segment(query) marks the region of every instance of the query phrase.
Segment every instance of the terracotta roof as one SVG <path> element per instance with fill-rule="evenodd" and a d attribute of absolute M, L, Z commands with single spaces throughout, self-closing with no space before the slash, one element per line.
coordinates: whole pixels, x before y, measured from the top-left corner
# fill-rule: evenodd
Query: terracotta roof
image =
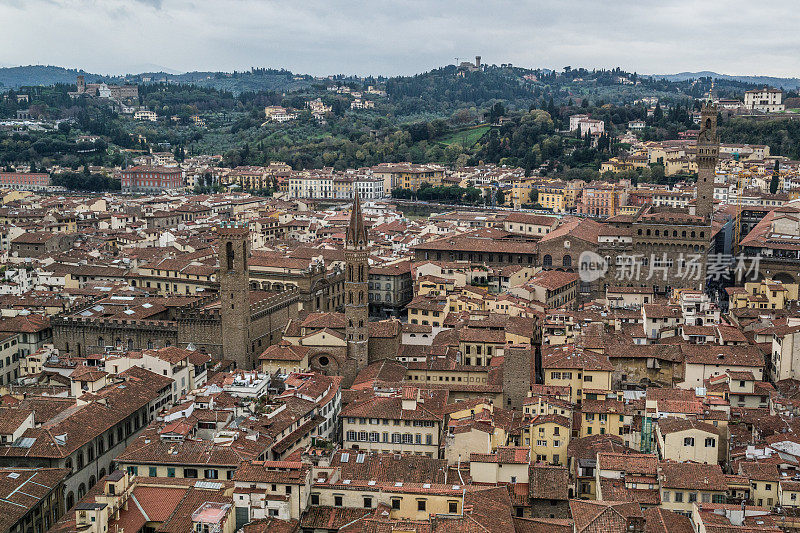
<path fill-rule="evenodd" d="M 597 244 L 599 235 L 603 233 L 604 225 L 591 219 L 574 217 L 563 218 L 561 224 L 542 238 L 540 242 L 544 243 L 564 237 L 572 238 L 576 238 L 589 243 Z"/>
<path fill-rule="evenodd" d="M 505 464 L 528 464 L 530 461 L 530 448 L 521 447 L 500 446 L 495 453 L 470 453 L 470 462 L 481 462 Z"/>
<path fill-rule="evenodd" d="M 551 347 L 544 347 L 545 352 L 542 356 L 542 366 L 546 369 L 580 369 L 586 371 L 598 370 L 613 371 L 613 367 L 609 361 L 608 357 L 604 355 L 577 347 L 573 344 Z"/>
<path fill-rule="evenodd" d="M 626 533 L 631 519 L 640 519 L 644 521 L 643 515 L 638 503 L 588 500 L 570 500 L 570 508 L 576 533 Z"/>
<path fill-rule="evenodd" d="M 446 484 L 447 478 L 447 460 L 409 454 L 383 453 L 366 453 L 356 450 L 342 449 L 335 452 L 331 459 L 331 466 L 339 469 L 340 479 L 363 480 L 381 482 L 425 483 Z"/>
<path fill-rule="evenodd" d="M 644 509 L 644 515 L 646 520 L 645 533 L 695 533 L 690 519 L 686 516 L 658 507 Z"/>
<path fill-rule="evenodd" d="M 253 520 L 244 525 L 240 531 L 243 533 L 296 533 L 299 529 L 299 520 L 284 520 L 273 517 L 268 518 Z"/>
<path fill-rule="evenodd" d="M 263 351 L 259 357 L 260 360 L 301 361 L 308 353 L 311 347 L 294 345 L 284 340 L 277 344 L 270 346 Z"/>
<path fill-rule="evenodd" d="M 10 435 L 16 432 L 25 421 L 33 412 L 31 409 L 27 409 L 6 407 L 0 407 L 0 435 Z"/>
<path fill-rule="evenodd" d="M 385 418 L 399 420 L 420 420 L 439 421 L 443 420 L 443 415 L 439 411 L 442 405 L 436 398 L 425 398 L 425 403 L 417 402 L 415 410 L 402 409 L 402 399 L 397 397 L 374 396 L 366 400 L 349 405 L 341 410 L 340 417 Z M 429 399 L 433 402 L 428 403 Z"/>
<path fill-rule="evenodd" d="M 251 483 L 305 484 L 310 470 L 310 465 L 306 465 L 300 462 L 274 461 L 245 461 L 240 464 L 234 474 L 233 480 Z"/>
<path fill-rule="evenodd" d="M 659 463 L 661 484 L 663 488 L 678 489 L 689 489 L 715 491 L 727 491 L 727 482 L 720 466 L 715 464 L 680 463 L 666 462 Z"/>
<path fill-rule="evenodd" d="M 301 528 L 331 530 L 336 531 L 345 526 L 372 513 L 374 510 L 357 508 L 341 507 L 311 506 L 303 515 L 300 522 Z"/>
<path fill-rule="evenodd" d="M 568 470 L 564 467 L 540 464 L 534 464 L 529 467 L 529 492 L 530 498 L 553 500 L 562 500 L 566 501 L 568 498 L 569 474 Z"/>
<path fill-rule="evenodd" d="M 632 474 L 657 475 L 658 459 L 655 454 L 630 454 L 614 452 L 597 452 L 597 469 L 620 471 Z"/>
<path fill-rule="evenodd" d="M 26 430 L 22 437 L 32 439 L 30 447 L 0 446 L 0 455 L 7 456 L 43 457 L 55 458 L 66 457 L 107 430 L 159 397 L 159 392 L 174 380 L 135 366 L 119 375 L 127 380 L 113 383 L 101 389 L 91 397 L 89 402 L 81 405 L 74 404 L 63 410 L 55 418 L 39 427 Z"/>
<path fill-rule="evenodd" d="M 556 290 L 566 286 L 572 283 L 577 283 L 578 279 L 578 275 L 577 273 L 554 270 L 546 270 L 540 272 L 531 278 L 525 284 L 529 285 L 542 287 L 548 290 Z"/>
<path fill-rule="evenodd" d="M 659 431 L 663 434 L 667 434 L 694 429 L 720 436 L 721 432 L 719 428 L 707 423 L 695 420 L 671 417 L 659 418 L 657 422 Z"/>
<path fill-rule="evenodd" d="M 10 468 L 0 468 L 0 531 L 8 531 L 32 509 L 39 503 L 46 499 L 49 493 L 55 490 L 69 474 L 69 469 L 45 468 Z"/>
<path fill-rule="evenodd" d="M 33 333 L 44 330 L 50 327 L 50 320 L 47 316 L 35 314 L 30 314 L 26 315 L 18 315 L 12 318 L 7 318 L 0 321 L 0 332 Z"/>
<path fill-rule="evenodd" d="M 704 345 L 683 345 L 682 350 L 684 354 L 686 364 L 705 364 L 754 367 L 759 368 L 763 367 L 764 363 L 763 356 L 757 347 L 748 345 L 738 346 L 725 346 L 710 344 Z"/>
<path fill-rule="evenodd" d="M 773 481 L 777 481 L 778 479 L 777 465 L 771 463 L 757 462 L 740 462 L 739 464 L 738 473 L 752 480 Z"/>
<path fill-rule="evenodd" d="M 177 506 L 187 494 L 187 488 L 181 487 L 160 487 L 142 485 L 134 487 L 132 495 L 135 499 L 137 505 L 145 514 L 149 521 L 156 522 L 162 522 L 166 521 Z"/>
<path fill-rule="evenodd" d="M 514 529 L 515 533 L 573 533 L 573 521 L 569 519 L 532 518 L 524 518 L 514 517 Z"/>

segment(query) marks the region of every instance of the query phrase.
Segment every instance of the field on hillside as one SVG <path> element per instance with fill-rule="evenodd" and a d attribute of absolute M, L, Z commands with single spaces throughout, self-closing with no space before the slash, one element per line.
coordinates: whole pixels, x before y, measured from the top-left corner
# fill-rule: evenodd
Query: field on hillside
<path fill-rule="evenodd" d="M 486 124 L 477 126 L 450 133 L 439 140 L 440 143 L 446 146 L 454 144 L 458 144 L 466 148 L 473 146 L 478 140 L 490 130 L 491 126 Z"/>

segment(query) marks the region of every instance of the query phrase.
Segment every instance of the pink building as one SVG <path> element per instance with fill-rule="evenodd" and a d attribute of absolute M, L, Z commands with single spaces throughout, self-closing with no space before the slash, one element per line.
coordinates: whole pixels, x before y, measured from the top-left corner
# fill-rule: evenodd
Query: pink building
<path fill-rule="evenodd" d="M 137 166 L 121 171 L 121 187 L 123 192 L 139 192 L 154 193 L 161 192 L 167 189 L 181 189 L 184 185 L 183 172 L 181 168 L 173 167 L 149 166 Z"/>

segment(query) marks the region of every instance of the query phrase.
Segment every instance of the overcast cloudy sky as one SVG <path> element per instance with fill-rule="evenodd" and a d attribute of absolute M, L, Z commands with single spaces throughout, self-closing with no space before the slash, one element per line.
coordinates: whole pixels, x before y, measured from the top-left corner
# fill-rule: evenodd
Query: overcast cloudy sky
<path fill-rule="evenodd" d="M 498 0 L 352 0 L 0 0 L 0 63 L 4 65 L 51 64 L 111 74 L 151 70 L 156 65 L 175 70 L 240 70 L 255 66 L 286 68 L 295 72 L 315 74 L 411 74 L 480 54 L 486 63 L 510 63 L 528 67 L 618 67 L 642 73 L 668 73 L 709 70 L 730 74 L 800 76 L 800 11 L 795 0 L 774 0 L 766 10 L 763 4 L 749 0 Z"/>

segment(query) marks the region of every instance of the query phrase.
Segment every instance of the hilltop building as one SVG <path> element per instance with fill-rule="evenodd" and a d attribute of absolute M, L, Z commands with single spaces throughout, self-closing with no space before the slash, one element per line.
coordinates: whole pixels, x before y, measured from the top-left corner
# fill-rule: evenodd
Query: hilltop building
<path fill-rule="evenodd" d="M 87 84 L 83 75 L 78 75 L 76 80 L 77 90 L 68 94 L 72 98 L 77 98 L 83 95 L 103 98 L 107 98 L 119 101 L 131 101 L 135 100 L 138 105 L 138 86 L 134 85 L 109 85 L 105 83 L 91 83 Z"/>

